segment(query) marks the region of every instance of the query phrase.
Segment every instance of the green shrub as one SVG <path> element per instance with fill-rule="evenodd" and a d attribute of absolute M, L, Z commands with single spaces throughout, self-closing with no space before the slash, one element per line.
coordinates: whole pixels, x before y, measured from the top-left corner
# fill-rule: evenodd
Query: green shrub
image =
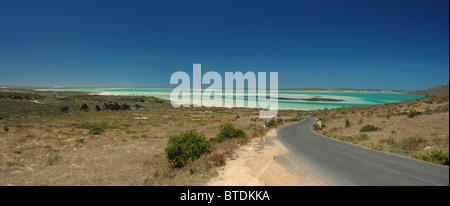
<path fill-rule="evenodd" d="M 190 161 L 194 160 L 200 157 L 201 155 L 210 153 L 212 150 L 212 146 L 210 141 L 205 138 L 205 136 L 197 133 L 195 129 L 182 132 L 181 134 L 171 136 L 168 141 L 168 145 L 165 151 L 168 159 L 171 164 L 176 168 L 180 168 L 186 165 Z"/>
<path fill-rule="evenodd" d="M 80 108 L 80 110 L 85 111 L 85 112 L 89 111 L 89 108 L 87 104 L 83 104 Z"/>
<path fill-rule="evenodd" d="M 121 104 L 121 109 L 124 110 L 131 110 L 131 107 L 125 103 L 122 105 Z"/>
<path fill-rule="evenodd" d="M 315 132 L 316 131 L 321 129 L 321 127 L 318 123 L 314 123 L 316 124 L 313 124 L 312 128 Z"/>
<path fill-rule="evenodd" d="M 449 165 L 449 152 L 448 150 L 444 152 L 443 150 L 434 150 L 430 152 L 426 152 L 419 154 L 413 154 L 412 157 L 418 159 L 422 160 L 436 163 L 444 165 Z"/>
<path fill-rule="evenodd" d="M 323 124 L 314 123 L 316 124 L 313 124 L 312 129 L 315 131 L 321 130 L 325 128 L 327 126 Z"/>
<path fill-rule="evenodd" d="M 278 123 L 275 119 L 271 119 L 266 125 L 268 127 L 275 127 L 279 124 Z"/>
<path fill-rule="evenodd" d="M 379 129 L 373 125 L 366 125 L 362 127 L 361 127 L 359 131 L 362 132 L 369 132 L 376 131 Z"/>
<path fill-rule="evenodd" d="M 122 107 L 116 102 L 114 103 L 104 103 L 104 109 L 107 110 L 118 111 L 122 109 Z"/>
<path fill-rule="evenodd" d="M 286 121 L 281 118 L 278 118 L 277 121 L 277 125 L 281 125 Z"/>
<path fill-rule="evenodd" d="M 216 136 L 215 140 L 220 142 L 224 140 L 225 139 L 229 138 L 246 137 L 246 134 L 244 130 L 242 129 L 235 128 L 230 122 L 226 122 L 222 124 L 221 124 L 219 129 L 219 133 Z"/>

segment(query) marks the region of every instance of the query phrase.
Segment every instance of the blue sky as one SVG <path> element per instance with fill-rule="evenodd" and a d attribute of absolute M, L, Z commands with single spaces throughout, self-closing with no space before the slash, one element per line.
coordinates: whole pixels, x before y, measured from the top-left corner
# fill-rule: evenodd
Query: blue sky
<path fill-rule="evenodd" d="M 0 0 L 0 85 L 96 87 L 169 86 L 170 75 L 178 70 L 192 73 L 192 63 L 202 63 L 202 72 L 215 71 L 221 73 L 238 71 L 279 72 L 279 88 L 351 88 L 374 89 L 426 89 L 449 81 L 449 0 L 363 0 L 236 1 L 120 1 L 106 0 L 48 1 Z"/>

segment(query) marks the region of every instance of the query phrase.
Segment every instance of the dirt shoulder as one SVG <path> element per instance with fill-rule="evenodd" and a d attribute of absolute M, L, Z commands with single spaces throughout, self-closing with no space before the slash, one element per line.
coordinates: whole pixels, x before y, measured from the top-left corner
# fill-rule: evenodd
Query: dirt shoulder
<path fill-rule="evenodd" d="M 219 175 L 211 180 L 207 185 L 210 186 L 311 186 L 318 185 L 316 182 L 305 175 L 305 177 L 300 177 L 292 174 L 283 167 L 283 166 L 276 162 L 274 157 L 284 155 L 287 151 L 285 147 L 279 142 L 275 138 L 271 138 L 271 143 L 270 145 L 265 142 L 266 138 L 276 136 L 276 131 L 274 128 L 264 137 L 252 139 L 247 145 L 241 147 L 236 153 L 236 158 L 227 161 L 226 165 L 218 170 Z"/>

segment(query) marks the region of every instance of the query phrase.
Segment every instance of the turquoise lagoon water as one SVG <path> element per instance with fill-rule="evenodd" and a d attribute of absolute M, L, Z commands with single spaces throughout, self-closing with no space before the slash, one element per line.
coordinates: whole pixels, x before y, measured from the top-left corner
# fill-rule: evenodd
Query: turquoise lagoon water
<path fill-rule="evenodd" d="M 327 91 L 288 91 L 278 90 L 278 108 L 281 109 L 306 110 L 314 110 L 328 108 L 328 109 L 341 107 L 362 106 L 367 106 L 371 105 L 405 101 L 423 97 L 418 95 L 407 95 L 400 93 L 374 92 L 348 92 L 344 91 L 340 92 L 335 91 L 331 92 Z M 93 92 L 105 95 L 125 95 L 148 96 L 152 96 L 164 99 L 169 99 L 173 88 L 84 88 L 82 89 L 49 89 L 53 91 L 65 91 L 88 92 Z M 246 96 L 248 92 L 237 90 L 234 94 L 230 91 L 225 91 L 222 96 L 222 99 L 233 98 L 233 100 L 240 99 L 244 100 L 246 106 L 248 98 Z M 319 98 L 335 100 L 340 100 L 338 101 L 310 101 L 311 98 Z M 193 93 L 192 98 L 200 97 L 200 93 L 191 92 Z M 257 100 L 270 102 L 275 101 L 268 98 L 267 100 Z M 267 92 L 267 96 L 269 97 L 269 92 Z"/>

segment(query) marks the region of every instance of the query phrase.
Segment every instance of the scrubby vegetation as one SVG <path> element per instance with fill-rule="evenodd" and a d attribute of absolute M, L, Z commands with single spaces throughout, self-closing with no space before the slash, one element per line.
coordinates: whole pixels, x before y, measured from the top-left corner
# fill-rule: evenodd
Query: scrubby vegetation
<path fill-rule="evenodd" d="M 424 148 L 423 144 L 427 142 L 427 139 L 420 137 L 405 137 L 407 138 L 403 138 L 398 144 L 398 148 L 399 147 L 404 151 L 416 151 L 420 150 Z"/>
<path fill-rule="evenodd" d="M 167 148 L 165 149 L 169 162 L 176 168 L 180 168 L 186 165 L 190 161 L 197 159 L 202 155 L 210 153 L 212 150 L 211 141 L 207 140 L 205 136 L 201 134 L 199 134 L 194 130 L 183 131 L 181 134 L 171 136 L 169 139 Z"/>
<path fill-rule="evenodd" d="M 5 175 L 0 181 L 2 185 L 9 183 L 43 185 L 47 184 L 60 185 L 74 184 L 79 185 L 202 185 L 210 178 L 216 175 L 215 168 L 224 165 L 226 160 L 233 157 L 234 150 L 254 137 L 261 137 L 269 129 L 262 127 L 268 123 L 258 117 L 258 111 L 244 108 L 227 109 L 223 108 L 181 108 L 173 109 L 168 101 L 152 97 L 130 96 L 106 96 L 86 94 L 74 92 L 53 92 L 17 91 L 16 93 L 30 93 L 37 97 L 18 99 L 0 98 L 0 126 L 8 126 L 9 132 L 0 131 L 3 147 L 2 153 L 8 154 L 0 162 L 0 166 Z M 329 134 L 335 138 L 378 149 L 389 151 L 393 150 L 413 154 L 423 154 L 425 146 L 446 152 L 448 148 L 448 137 L 442 136 L 439 122 L 434 122 L 433 129 L 437 134 L 419 135 L 428 140 L 419 144 L 416 151 L 402 151 L 400 144 L 402 138 L 412 136 L 402 134 L 408 130 L 403 127 L 385 129 L 382 123 L 373 123 L 373 119 L 379 117 L 388 124 L 400 118 L 411 121 L 415 121 L 448 111 L 448 95 L 430 97 L 413 101 L 368 107 L 356 107 L 324 110 L 320 111 L 279 111 L 280 122 L 276 118 L 271 122 L 278 126 L 286 122 L 300 120 L 296 117 L 309 116 L 320 118 L 322 125 L 327 124 L 320 132 Z M 221 141 L 210 141 L 211 152 L 189 161 L 181 168 L 176 168 L 168 159 L 165 149 L 169 138 L 189 129 L 195 129 L 208 140 L 214 139 L 221 130 L 220 125 L 224 122 L 232 122 L 233 130 L 243 130 L 247 137 L 225 138 Z M 358 130 L 363 123 L 376 125 L 382 129 L 378 132 L 367 135 L 367 139 Z M 406 116 L 411 109 L 421 112 L 421 104 L 429 105 L 427 115 L 421 115 L 411 119 Z M 51 159 L 49 154 L 55 154 L 59 156 L 52 164 L 57 166 L 50 167 L 46 160 Z M 120 110 L 106 110 L 104 104 L 120 105 Z M 344 128 L 356 132 L 345 136 L 341 133 Z M 349 119 L 352 127 L 346 128 L 343 124 L 345 119 Z M 393 112 L 389 120 L 383 116 L 388 110 Z M 62 178 L 48 178 L 56 176 L 70 176 L 70 182 Z M 89 111 L 79 110 L 84 103 L 88 106 Z M 130 110 L 122 109 L 123 104 L 130 105 Z M 67 107 L 67 111 L 61 112 L 61 107 Z M 72 170 L 75 164 L 78 170 Z M 384 132 L 389 134 L 380 137 Z M 16 171 L 21 171 L 12 175 Z"/>
<path fill-rule="evenodd" d="M 396 140 L 395 142 L 394 138 L 391 137 L 389 138 L 379 140 L 380 145 L 381 144 L 385 144 L 389 146 L 393 146 L 396 145 Z"/>
<path fill-rule="evenodd" d="M 80 108 L 80 110 L 85 111 L 85 112 L 89 111 L 89 108 L 87 104 L 83 104 Z"/>
<path fill-rule="evenodd" d="M 243 129 L 241 129 L 235 128 L 231 122 L 226 122 L 222 124 L 221 123 L 219 130 L 219 132 L 213 140 L 216 141 L 221 142 L 224 140 L 228 138 L 233 138 L 246 137 L 246 135 L 247 135 Z"/>
<path fill-rule="evenodd" d="M 12 184 L 17 185 L 203 185 L 212 177 L 217 175 L 216 168 L 224 165 L 226 160 L 232 158 L 235 150 L 255 137 L 262 137 L 269 129 L 263 126 L 267 123 L 265 119 L 258 118 L 259 110 L 243 108 L 173 108 L 168 101 L 152 97 L 132 96 L 105 96 L 74 92 L 64 92 L 0 89 L 0 93 L 6 90 L 11 93 L 36 95 L 36 99 L 30 98 L 16 99 L 0 98 L 0 137 L 2 141 L 2 153 L 7 154 L 0 161 L 0 168 L 5 174 L 4 178 L 0 178 L 0 185 Z M 169 160 L 165 151 L 169 138 L 195 128 L 199 135 L 203 135 L 211 145 L 211 151 L 186 162 L 183 167 L 175 167 Z M 301 111 L 279 111 L 276 121 L 279 126 L 291 118 L 293 122 L 303 115 Z M 222 141 L 210 141 L 220 134 L 224 137 Z M 119 110 L 105 109 L 105 103 L 111 108 L 120 106 Z M 70 177 L 70 181 L 64 178 L 50 178 L 55 176 Z"/>
<path fill-rule="evenodd" d="M 316 124 L 313 124 L 312 128 L 314 131 L 318 131 L 323 129 L 327 127 L 326 126 L 325 124 L 314 123 Z"/>
<path fill-rule="evenodd" d="M 27 93 L 26 93 L 8 92 L 0 92 L 0 99 L 4 99 L 21 100 L 36 100 L 43 99 L 44 97 L 40 95 L 33 94 Z"/>
<path fill-rule="evenodd" d="M 93 95 L 77 92 L 56 92 L 50 91 L 46 92 L 27 90 L 5 90 L 9 92 L 2 92 L 0 89 L 0 95 L 4 96 L 0 100 L 0 119 L 11 118 L 42 117 L 57 116 L 63 113 L 69 113 L 73 114 L 89 112 L 112 111 L 120 111 L 134 109 L 129 105 L 135 105 L 139 102 L 140 108 L 167 108 L 171 106 L 169 101 L 151 97 L 116 96 Z"/>
<path fill-rule="evenodd" d="M 112 103 L 104 103 L 104 110 L 118 111 L 121 110 L 131 110 L 131 107 L 127 104 L 125 103 L 121 105 L 116 102 Z"/>
<path fill-rule="evenodd" d="M 276 120 L 273 118 L 265 125 L 268 127 L 276 127 L 283 124 L 283 119 L 279 118 Z"/>
<path fill-rule="evenodd" d="M 413 154 L 412 157 L 422 160 L 439 164 L 446 165 L 448 166 L 449 164 L 449 151 L 437 150 L 431 150 L 433 151 L 417 154 Z"/>
<path fill-rule="evenodd" d="M 362 127 L 361 127 L 359 131 L 363 133 L 367 132 L 371 132 L 379 130 L 378 129 L 376 126 L 372 125 L 366 125 Z"/>

